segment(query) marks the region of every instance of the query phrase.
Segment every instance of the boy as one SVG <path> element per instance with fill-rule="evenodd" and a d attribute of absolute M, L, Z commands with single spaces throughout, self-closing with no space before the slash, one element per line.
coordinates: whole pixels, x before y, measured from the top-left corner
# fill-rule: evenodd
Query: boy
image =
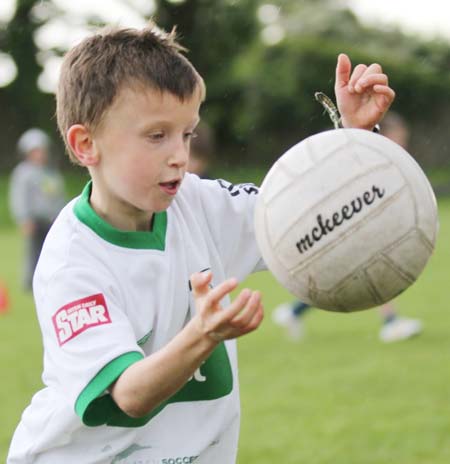
<path fill-rule="evenodd" d="M 9 193 L 10 209 L 26 240 L 26 253 L 24 267 L 24 289 L 31 291 L 33 274 L 39 257 L 44 240 L 54 220 L 65 203 L 64 182 L 60 172 L 51 166 L 49 156 L 50 140 L 46 133 L 39 129 L 33 128 L 26 131 L 19 139 L 17 144 L 18 152 L 24 158 L 14 169 L 11 177 Z"/>
<path fill-rule="evenodd" d="M 228 295 L 246 275 L 264 267 L 253 236 L 253 209 L 257 188 L 249 185 L 235 186 L 186 174 L 190 139 L 199 120 L 199 111 L 205 92 L 203 81 L 189 61 L 183 56 L 173 34 L 166 34 L 151 26 L 143 30 L 114 30 L 90 37 L 69 52 L 63 63 L 57 97 L 57 122 L 73 160 L 88 168 L 91 179 L 81 195 L 66 206 L 48 234 L 34 279 L 35 300 L 44 343 L 44 389 L 35 396 L 23 415 L 12 442 L 8 463 L 82 464 L 97 463 L 179 463 L 230 464 L 236 460 L 239 420 L 239 403 L 235 338 L 255 330 L 264 318 L 259 292 L 243 289 L 231 304 Z M 395 98 L 379 65 L 357 66 L 350 78 L 351 66 L 348 57 L 341 55 L 338 60 L 336 90 L 345 125 L 371 129 Z"/>

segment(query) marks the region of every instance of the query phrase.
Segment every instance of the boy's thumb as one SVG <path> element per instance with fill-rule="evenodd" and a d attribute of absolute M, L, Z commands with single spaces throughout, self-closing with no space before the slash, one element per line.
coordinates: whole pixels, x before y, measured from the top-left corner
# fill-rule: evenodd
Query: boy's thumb
<path fill-rule="evenodd" d="M 210 283 L 212 278 L 212 274 L 210 270 L 206 271 L 193 273 L 190 278 L 190 283 L 191 289 L 196 296 L 208 292 Z"/>

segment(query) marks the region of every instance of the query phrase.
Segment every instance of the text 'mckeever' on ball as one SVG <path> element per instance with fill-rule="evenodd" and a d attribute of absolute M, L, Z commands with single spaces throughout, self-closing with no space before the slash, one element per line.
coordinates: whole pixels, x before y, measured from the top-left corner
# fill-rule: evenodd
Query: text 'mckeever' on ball
<path fill-rule="evenodd" d="M 420 275 L 434 250 L 438 226 L 438 220 L 436 200 L 428 179 L 416 161 L 400 146 L 384 136 L 360 129 L 338 129 L 324 132 L 311 136 L 291 148 L 275 162 L 262 183 L 255 211 L 255 228 L 257 241 L 267 266 L 281 284 L 302 301 L 323 309 L 343 312 L 367 309 L 389 301 L 409 287 Z"/>

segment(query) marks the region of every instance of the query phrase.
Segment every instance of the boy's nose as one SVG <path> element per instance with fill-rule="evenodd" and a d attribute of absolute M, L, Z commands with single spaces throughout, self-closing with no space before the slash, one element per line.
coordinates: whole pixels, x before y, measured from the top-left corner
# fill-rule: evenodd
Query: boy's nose
<path fill-rule="evenodd" d="M 179 166 L 183 166 L 187 164 L 189 156 L 189 145 L 182 141 L 174 144 L 169 160 L 169 164 Z"/>

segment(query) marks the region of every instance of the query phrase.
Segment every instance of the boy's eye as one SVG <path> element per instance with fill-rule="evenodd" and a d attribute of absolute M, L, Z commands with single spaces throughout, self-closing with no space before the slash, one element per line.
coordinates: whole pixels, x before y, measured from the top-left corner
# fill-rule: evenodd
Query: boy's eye
<path fill-rule="evenodd" d="M 193 131 L 189 132 L 186 132 L 184 135 L 185 138 L 188 139 L 196 138 L 197 137 L 197 133 Z"/>
<path fill-rule="evenodd" d="M 156 132 L 156 133 L 149 134 L 148 138 L 152 141 L 159 141 L 164 138 L 164 133 L 160 132 Z"/>

